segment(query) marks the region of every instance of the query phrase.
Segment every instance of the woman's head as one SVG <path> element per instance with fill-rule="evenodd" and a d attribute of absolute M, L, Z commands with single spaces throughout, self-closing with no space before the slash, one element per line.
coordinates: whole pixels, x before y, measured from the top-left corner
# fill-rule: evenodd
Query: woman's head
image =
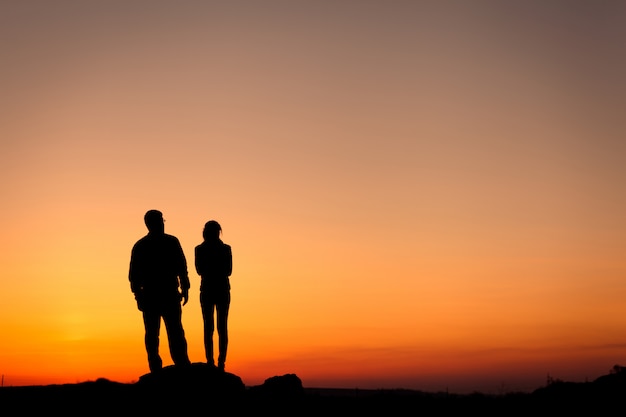
<path fill-rule="evenodd" d="M 203 232 L 203 238 L 206 240 L 218 239 L 222 230 L 220 225 L 217 221 L 213 220 L 210 220 L 205 224 Z"/>

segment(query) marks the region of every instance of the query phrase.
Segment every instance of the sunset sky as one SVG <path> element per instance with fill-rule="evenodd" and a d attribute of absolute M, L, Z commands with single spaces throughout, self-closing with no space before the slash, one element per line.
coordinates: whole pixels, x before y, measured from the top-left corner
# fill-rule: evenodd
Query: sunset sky
<path fill-rule="evenodd" d="M 193 266 L 193 252 L 207 220 L 219 220 L 234 260 L 227 369 L 251 387 L 274 375 L 296 373 L 307 387 L 407 388 L 451 392 L 532 390 L 544 384 L 547 376 L 572 381 L 591 380 L 626 362 L 626 7 L 625 1 L 371 1 L 367 0 L 265 1 L 0 1 L 0 223 L 0 370 L 5 386 L 79 382 L 101 378 L 130 383 L 148 372 L 142 321 L 127 280 L 131 246 L 147 232 L 142 217 L 149 208 L 164 212 L 166 232 L 178 237 L 186 254 L 192 288 L 182 315 L 192 362 L 204 361 L 198 275 Z M 165 337 L 160 350 L 166 366 L 172 363 Z"/>

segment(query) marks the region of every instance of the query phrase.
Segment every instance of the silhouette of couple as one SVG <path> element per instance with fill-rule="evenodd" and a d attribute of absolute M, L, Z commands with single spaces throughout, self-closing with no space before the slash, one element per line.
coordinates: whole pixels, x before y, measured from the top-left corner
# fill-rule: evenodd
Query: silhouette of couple
<path fill-rule="evenodd" d="M 190 364 L 184 330 L 182 324 L 182 308 L 188 301 L 190 284 L 185 256 L 178 238 L 165 233 L 163 214 L 157 210 L 149 210 L 143 217 L 149 233 L 135 243 L 132 250 L 129 273 L 130 286 L 137 302 L 138 309 L 142 312 L 145 331 L 145 344 L 150 372 L 154 372 L 163 368 L 162 360 L 159 354 L 159 337 L 162 318 L 165 325 L 172 359 L 176 366 L 184 366 Z M 201 278 L 200 299 L 204 325 L 204 341 L 206 358 L 208 365 L 215 366 L 213 353 L 214 313 L 217 312 L 217 329 L 219 341 L 218 368 L 224 371 L 228 341 L 227 321 L 230 302 L 230 286 L 229 277 L 232 272 L 232 248 L 220 239 L 221 227 L 218 222 L 211 220 L 206 223 L 203 230 L 203 242 L 195 247 L 195 268 Z"/>

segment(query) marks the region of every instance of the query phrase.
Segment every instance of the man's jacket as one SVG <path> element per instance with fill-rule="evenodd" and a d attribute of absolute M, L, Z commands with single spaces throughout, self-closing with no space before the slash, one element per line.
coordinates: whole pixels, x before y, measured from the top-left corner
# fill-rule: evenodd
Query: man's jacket
<path fill-rule="evenodd" d="M 137 301 L 162 302 L 173 300 L 180 302 L 179 288 L 183 290 L 188 290 L 190 286 L 186 259 L 179 241 L 176 237 L 166 234 L 148 234 L 138 241 L 133 247 L 131 255 L 129 274 L 129 279 L 132 291 L 138 299 Z"/>

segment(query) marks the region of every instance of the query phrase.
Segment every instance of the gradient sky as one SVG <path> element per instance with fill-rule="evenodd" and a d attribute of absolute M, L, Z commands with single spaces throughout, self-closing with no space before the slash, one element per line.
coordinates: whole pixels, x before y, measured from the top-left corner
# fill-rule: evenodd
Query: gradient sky
<path fill-rule="evenodd" d="M 193 251 L 206 220 L 217 219 L 234 254 L 228 369 L 253 386 L 276 374 L 296 373 L 307 387 L 408 388 L 457 392 L 531 390 L 544 384 L 547 376 L 574 381 L 593 379 L 626 362 L 626 32 L 626 3 L 618 1 L 62 1 L 0 1 L 0 196 L 0 298 L 0 369 L 5 385 L 70 383 L 101 378 L 130 383 L 148 371 L 141 319 L 127 280 L 131 246 L 146 233 L 142 214 L 153 207 L 164 212 L 167 232 L 179 237 L 187 256 L 192 289 L 183 317 L 192 362 L 204 359 L 198 277 L 193 268 Z M 161 349 L 165 364 L 172 364 L 165 339 Z"/>

